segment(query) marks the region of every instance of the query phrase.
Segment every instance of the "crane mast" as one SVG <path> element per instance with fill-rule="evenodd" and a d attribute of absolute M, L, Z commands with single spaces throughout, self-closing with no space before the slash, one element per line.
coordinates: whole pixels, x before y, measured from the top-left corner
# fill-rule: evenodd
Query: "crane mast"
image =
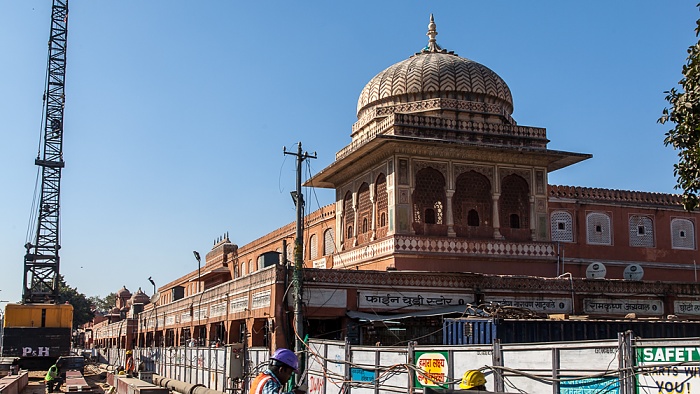
<path fill-rule="evenodd" d="M 48 44 L 48 60 L 46 84 L 44 94 L 43 145 L 34 163 L 41 169 L 41 195 L 37 215 L 37 224 L 33 242 L 29 242 L 24 246 L 27 250 L 24 261 L 24 282 L 22 303 L 55 303 L 58 296 L 58 285 L 60 261 L 59 256 L 60 243 L 59 238 L 60 186 L 61 171 L 64 166 L 63 153 L 63 129 L 65 93 L 66 50 L 67 40 L 68 0 L 53 0 L 50 36 Z"/>

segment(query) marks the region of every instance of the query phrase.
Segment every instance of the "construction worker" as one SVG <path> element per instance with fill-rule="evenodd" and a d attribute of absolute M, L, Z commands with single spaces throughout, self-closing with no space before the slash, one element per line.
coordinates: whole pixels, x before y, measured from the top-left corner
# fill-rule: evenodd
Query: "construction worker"
<path fill-rule="evenodd" d="M 459 385 L 460 389 L 464 390 L 481 391 L 486 391 L 486 385 L 487 381 L 484 375 L 481 371 L 477 370 L 469 370 L 464 373 L 461 383 Z"/>
<path fill-rule="evenodd" d="M 52 393 L 55 391 L 60 391 L 60 387 L 63 382 L 59 375 L 59 371 L 57 365 L 53 364 L 48 370 L 44 380 L 47 387 L 48 393 Z"/>
<path fill-rule="evenodd" d="M 126 353 L 125 368 L 125 372 L 128 377 L 134 376 L 133 375 L 135 368 L 133 356 L 133 351 L 131 350 L 127 350 Z"/>
<path fill-rule="evenodd" d="M 281 393 L 282 388 L 289 380 L 294 372 L 298 373 L 298 366 L 299 362 L 297 357 L 294 352 L 288 349 L 281 348 L 276 350 L 270 359 L 268 368 L 254 379 L 249 390 L 251 394 L 275 394 L 279 393 L 286 394 L 302 394 L 306 392 L 305 388 L 295 387 L 290 393 Z"/>

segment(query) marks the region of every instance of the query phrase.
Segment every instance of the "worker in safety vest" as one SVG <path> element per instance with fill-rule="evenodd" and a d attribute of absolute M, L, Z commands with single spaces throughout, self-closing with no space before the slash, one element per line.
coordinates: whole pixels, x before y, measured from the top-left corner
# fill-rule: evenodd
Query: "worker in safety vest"
<path fill-rule="evenodd" d="M 125 372 L 127 376 L 132 376 L 134 372 L 135 369 L 133 355 L 133 351 L 131 350 L 126 350 Z"/>
<path fill-rule="evenodd" d="M 63 382 L 59 375 L 59 371 L 57 365 L 53 364 L 48 370 L 44 380 L 47 387 L 48 393 L 52 393 L 55 391 L 60 391 L 60 387 Z"/>
<path fill-rule="evenodd" d="M 465 390 L 471 390 L 486 391 L 486 385 L 487 381 L 484 375 L 481 371 L 477 370 L 469 370 L 464 373 L 461 383 L 459 385 L 460 389 Z"/>
<path fill-rule="evenodd" d="M 289 380 L 294 372 L 298 372 L 298 366 L 299 362 L 297 357 L 291 350 L 280 348 L 275 351 L 269 361 L 269 367 L 255 378 L 252 383 L 250 389 L 250 394 L 275 394 L 282 393 L 282 388 Z M 289 393 L 298 394 L 302 394 L 307 391 L 302 387 L 296 387 Z"/>

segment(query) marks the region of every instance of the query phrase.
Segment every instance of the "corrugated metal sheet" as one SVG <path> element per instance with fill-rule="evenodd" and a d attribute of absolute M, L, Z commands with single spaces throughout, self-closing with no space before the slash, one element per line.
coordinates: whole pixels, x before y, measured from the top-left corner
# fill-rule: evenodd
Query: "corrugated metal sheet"
<path fill-rule="evenodd" d="M 647 338 L 675 338 L 696 337 L 700 336 L 700 321 L 665 321 L 643 320 L 541 320 L 460 318 L 458 319 L 445 319 L 443 325 L 443 344 L 448 345 L 477 344 L 491 344 L 495 339 L 499 339 L 501 343 L 522 343 L 616 339 L 619 332 L 632 331 L 636 337 Z"/>

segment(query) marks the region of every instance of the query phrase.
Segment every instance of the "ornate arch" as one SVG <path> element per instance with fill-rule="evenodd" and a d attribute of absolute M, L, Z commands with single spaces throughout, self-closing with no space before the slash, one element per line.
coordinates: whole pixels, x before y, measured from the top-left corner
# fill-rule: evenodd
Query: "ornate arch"
<path fill-rule="evenodd" d="M 530 226 L 530 222 L 529 183 L 522 176 L 515 173 L 512 173 L 502 178 L 501 183 L 501 193 L 499 199 L 499 208 L 500 232 L 506 239 L 518 241 L 523 241 L 531 239 Z"/>
<path fill-rule="evenodd" d="M 444 215 L 446 211 L 447 202 L 445 186 L 445 177 L 442 172 L 432 167 L 426 167 L 416 172 L 414 181 L 415 187 L 412 194 L 413 216 L 413 226 L 414 230 L 417 235 L 436 235 L 447 236 L 447 227 Z"/>
<path fill-rule="evenodd" d="M 460 174 L 455 181 L 455 193 L 452 199 L 452 205 L 454 224 L 454 229 L 458 237 L 483 238 L 489 238 L 493 236 L 492 204 L 491 183 L 487 177 L 482 174 L 472 170 Z"/>

